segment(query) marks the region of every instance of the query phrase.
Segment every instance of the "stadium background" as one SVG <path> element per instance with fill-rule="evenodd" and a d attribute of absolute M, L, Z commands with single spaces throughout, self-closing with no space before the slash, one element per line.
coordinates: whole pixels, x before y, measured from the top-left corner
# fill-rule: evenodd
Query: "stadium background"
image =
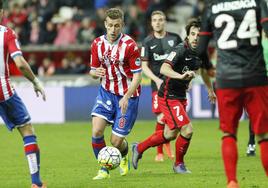
<path fill-rule="evenodd" d="M 87 75 L 91 41 L 96 37 L 103 34 L 105 30 L 103 26 L 103 18 L 106 8 L 117 6 L 121 7 L 125 13 L 125 21 L 126 25 L 123 31 L 135 39 L 139 45 L 145 37 L 151 30 L 149 21 L 151 12 L 155 10 L 163 10 L 167 16 L 167 30 L 178 33 L 183 39 L 185 35 L 184 28 L 188 18 L 200 15 L 205 3 L 203 0 L 167 0 L 87 0 L 11 0 L 5 2 L 5 16 L 1 23 L 14 29 L 18 34 L 24 54 L 35 74 L 39 76 L 44 83 L 48 97 L 48 99 L 45 103 L 40 100 L 33 99 L 35 96 L 30 84 L 24 79 L 10 58 L 10 69 L 13 82 L 17 91 L 26 103 L 32 117 L 34 123 L 62 123 L 68 121 L 85 121 L 89 119 L 89 115 L 97 93 L 97 82 L 93 80 Z M 199 77 L 194 82 L 192 90 L 188 93 L 189 105 L 187 110 L 191 118 L 206 118 L 217 117 L 217 112 L 211 112 L 207 98 L 205 89 Z M 143 75 L 142 88 L 142 93 L 140 101 L 139 115 L 138 119 L 154 119 L 151 109 L 150 81 Z M 213 41 L 209 51 L 212 57 L 211 61 L 216 62 L 215 57 L 213 57 Z M 268 42 L 264 39 L 263 43 L 266 47 Z M 268 57 L 266 50 L 265 53 Z"/>

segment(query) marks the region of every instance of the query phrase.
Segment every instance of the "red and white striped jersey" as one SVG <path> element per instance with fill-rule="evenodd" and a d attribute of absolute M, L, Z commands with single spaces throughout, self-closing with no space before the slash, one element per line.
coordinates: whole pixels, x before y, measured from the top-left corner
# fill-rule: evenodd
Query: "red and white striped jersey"
<path fill-rule="evenodd" d="M 14 89 L 10 83 L 10 80 L 9 75 L 10 77 L 8 61 L 9 55 L 13 58 L 18 55 L 22 55 L 22 53 L 20 49 L 19 43 L 16 36 L 15 32 L 11 29 L 4 26 L 0 25 L 0 101 L 4 101 L 10 98 L 14 93 Z"/>
<path fill-rule="evenodd" d="M 117 41 L 111 44 L 107 39 L 105 35 L 100 36 L 94 40 L 91 46 L 91 61 L 90 65 L 92 70 L 93 70 L 101 66 L 106 69 L 106 76 L 101 79 L 101 84 L 104 89 L 116 95 L 123 96 L 127 92 L 130 85 L 133 77 L 133 73 L 141 72 L 141 67 L 140 54 L 137 45 L 133 39 L 129 36 L 125 34 L 121 34 Z M 140 95 L 140 85 L 133 95 L 133 97 Z"/>

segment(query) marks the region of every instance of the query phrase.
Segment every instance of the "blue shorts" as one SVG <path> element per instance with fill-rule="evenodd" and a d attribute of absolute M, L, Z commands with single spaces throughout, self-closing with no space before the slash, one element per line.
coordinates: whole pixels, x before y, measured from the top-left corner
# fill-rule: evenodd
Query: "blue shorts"
<path fill-rule="evenodd" d="M 6 126 L 10 131 L 16 127 L 20 127 L 27 123 L 31 122 L 31 118 L 24 104 L 19 96 L 15 93 L 13 96 L 6 101 L 0 102 L 0 115 L 3 120 L 4 121 Z"/>
<path fill-rule="evenodd" d="M 124 137 L 128 135 L 133 127 L 134 124 L 137 116 L 138 111 L 138 107 L 139 97 L 134 97 L 130 98 L 128 104 L 128 108 L 126 114 L 124 115 L 121 114 L 121 110 L 119 106 L 119 101 L 122 97 L 123 96 L 118 96 L 107 91 L 101 87 L 99 89 L 98 95 L 96 98 L 96 102 L 92 110 L 92 111 L 91 115 L 99 117 L 106 120 L 108 122 L 112 124 L 112 130 L 113 134 L 118 135 L 116 136 Z"/>

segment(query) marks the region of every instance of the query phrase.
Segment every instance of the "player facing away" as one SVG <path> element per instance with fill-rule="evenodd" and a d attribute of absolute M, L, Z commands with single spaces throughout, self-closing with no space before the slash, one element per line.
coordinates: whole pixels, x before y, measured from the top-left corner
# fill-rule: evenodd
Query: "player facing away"
<path fill-rule="evenodd" d="M 186 167 L 184 163 L 184 158 L 191 140 L 193 130 L 192 125 L 186 111 L 187 100 L 186 95 L 190 82 L 195 75 L 195 73 L 201 66 L 208 69 L 210 65 L 208 61 L 203 63 L 196 55 L 195 50 L 199 37 L 200 21 L 197 19 L 193 19 L 187 24 L 186 29 L 187 36 L 185 42 L 178 45 L 172 49 L 169 55 L 161 66 L 160 73 L 166 76 L 158 92 L 158 100 L 161 112 L 164 114 L 163 121 L 165 124 L 165 129 L 157 131 L 145 140 L 139 143 L 133 144 L 132 149 L 132 164 L 135 170 L 137 168 L 139 159 L 141 159 L 142 155 L 148 148 L 156 146 L 175 139 L 176 157 L 175 163 L 173 169 L 175 173 L 191 173 Z M 202 76 L 208 90 L 208 94 L 210 102 L 215 102 L 216 99 L 210 79 L 205 70 L 202 70 Z"/>
<path fill-rule="evenodd" d="M 26 158 L 28 162 L 30 174 L 31 174 L 32 188 L 47 188 L 42 182 L 40 178 L 40 151 L 37 143 L 37 139 L 32 125 L 31 124 L 31 118 L 23 102 L 14 89 L 10 82 L 9 74 L 8 61 L 9 54 L 21 72 L 28 80 L 32 82 L 35 91 L 37 95 L 41 94 L 44 101 L 46 98 L 45 93 L 43 87 L 38 79 L 36 78 L 28 64 L 25 60 L 22 54 L 17 36 L 13 30 L 7 27 L 0 25 L 0 56 L 2 57 L 0 63 L 0 115 L 4 122 L 7 128 L 11 131 L 15 128 L 17 128 L 23 139 Z M 3 9 L 3 2 L 0 0 L 0 19 L 2 19 L 4 10 Z"/>
<path fill-rule="evenodd" d="M 182 39 L 176 34 L 165 31 L 166 18 L 165 14 L 161 11 L 153 11 L 151 15 L 151 24 L 153 31 L 153 33 L 145 38 L 141 50 L 141 56 L 143 73 L 149 78 L 151 79 L 152 99 L 152 112 L 156 115 L 157 121 L 156 119 L 156 124 L 155 131 L 162 130 L 164 129 L 164 123 L 161 121 L 163 116 L 159 108 L 158 101 L 158 97 L 157 93 L 163 81 L 163 75 L 160 74 L 160 68 L 163 62 L 168 56 L 168 50 L 182 42 Z M 163 145 L 158 145 L 157 148 L 157 154 L 154 161 L 164 161 L 163 149 Z M 168 142 L 164 144 L 164 147 L 169 158 L 171 159 L 175 158 L 170 147 L 170 143 Z"/>
<path fill-rule="evenodd" d="M 122 160 L 120 164 L 120 174 L 123 176 L 127 174 L 129 169 L 128 152 L 128 144 L 125 137 L 129 134 L 135 122 L 137 116 L 140 91 L 141 73 L 141 65 L 140 54 L 137 45 L 133 39 L 127 35 L 122 33 L 124 17 L 123 12 L 117 8 L 112 8 L 106 11 L 106 15 L 104 23 L 107 33 L 95 39 L 92 44 L 91 49 L 91 66 L 90 75 L 96 79 L 100 79 L 101 83 L 95 104 L 92 110 L 92 146 L 96 158 L 101 149 L 106 146 L 104 136 L 105 129 L 108 124 L 112 124 L 112 133 L 110 139 L 111 144 L 115 147 L 119 149 L 122 155 Z M 108 169 L 102 168 L 98 171 L 98 175 L 92 180 L 105 179 L 110 177 Z"/>
<path fill-rule="evenodd" d="M 261 161 L 267 176 L 268 176 L 268 83 L 261 41 L 261 33 L 263 28 L 267 36 L 268 30 L 268 14 L 267 1 L 261 0 L 215 0 L 210 2 L 202 15 L 202 25 L 200 35 L 200 44 L 197 51 L 200 55 L 206 50 L 210 38 L 214 39 L 217 45 L 218 58 L 216 70 L 216 90 L 219 112 L 220 127 L 223 133 L 221 148 L 228 188 L 238 188 L 237 175 L 237 170 L 238 152 L 236 140 L 239 120 L 244 109 L 247 111 L 252 128 L 260 147 Z"/>

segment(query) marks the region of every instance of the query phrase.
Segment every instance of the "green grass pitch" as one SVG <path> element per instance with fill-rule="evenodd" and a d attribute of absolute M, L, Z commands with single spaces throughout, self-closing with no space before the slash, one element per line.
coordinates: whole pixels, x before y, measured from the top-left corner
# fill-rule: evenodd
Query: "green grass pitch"
<path fill-rule="evenodd" d="M 182 175 L 174 174 L 172 170 L 172 161 L 166 158 L 164 162 L 160 163 L 154 162 L 156 149 L 152 148 L 144 153 L 143 158 L 140 162 L 138 170 L 131 169 L 128 175 L 124 177 L 120 177 L 118 169 L 111 171 L 111 178 L 103 181 L 93 181 L 91 178 L 97 174 L 98 166 L 91 148 L 91 127 L 89 122 L 68 123 L 56 126 L 52 125 L 39 125 L 34 127 L 38 136 L 38 141 L 41 151 L 41 171 L 42 179 L 47 182 L 49 188 L 96 188 L 100 187 L 133 188 L 156 188 L 160 187 L 169 188 L 177 187 L 188 188 L 221 188 L 226 187 L 226 182 L 220 152 L 220 144 L 221 133 L 218 129 L 218 121 L 208 120 L 193 120 L 194 129 L 194 133 L 192 141 L 185 159 L 186 164 L 193 174 Z M 14 133 L 9 133 L 5 127 L 0 126 L 0 188 L 30 188 L 30 178 L 28 174 L 28 169 L 23 150 L 23 144 L 20 136 L 16 130 Z M 238 178 L 241 188 L 268 188 L 268 180 L 261 165 L 259 148 L 257 148 L 257 157 L 246 157 L 245 153 L 248 136 L 248 129 L 247 122 L 243 120 L 240 124 L 238 140 L 239 149 L 238 174 Z M 154 128 L 154 121 L 138 121 L 128 139 L 129 143 L 143 140 L 153 132 Z M 111 128 L 107 126 L 106 137 L 106 142 L 109 146 L 109 137 L 111 133 Z M 174 141 L 171 143 L 174 148 Z"/>

